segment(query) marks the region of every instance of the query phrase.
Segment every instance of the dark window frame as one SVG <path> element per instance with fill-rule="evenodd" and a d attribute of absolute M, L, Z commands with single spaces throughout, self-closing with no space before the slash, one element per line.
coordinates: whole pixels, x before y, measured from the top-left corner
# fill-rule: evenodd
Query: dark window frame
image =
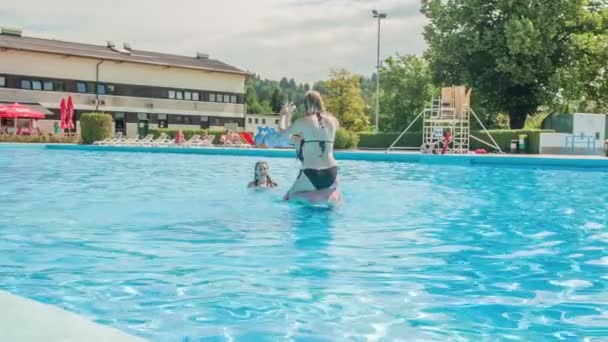
<path fill-rule="evenodd" d="M 120 96 L 155 99 L 170 99 L 169 92 L 182 92 L 182 100 L 207 103 L 230 103 L 245 104 L 244 94 L 229 92 L 220 92 L 211 90 L 186 88 L 179 89 L 167 87 L 115 83 L 111 84 L 85 80 L 30 76 L 26 75 L 8 74 L 1 74 L 4 79 L 4 87 L 17 89 L 30 90 L 34 88 L 38 89 L 38 84 L 32 85 L 32 81 L 41 81 L 40 91 L 57 91 L 84 94 L 92 94 Z M 97 89 L 99 84 L 103 85 L 104 89 Z M 229 101 L 226 102 L 225 96 L 229 96 Z M 51 83 L 47 82 L 52 82 L 52 90 L 50 89 Z M 189 92 L 190 96 L 184 93 Z M 44 86 L 46 82 L 46 90 Z"/>

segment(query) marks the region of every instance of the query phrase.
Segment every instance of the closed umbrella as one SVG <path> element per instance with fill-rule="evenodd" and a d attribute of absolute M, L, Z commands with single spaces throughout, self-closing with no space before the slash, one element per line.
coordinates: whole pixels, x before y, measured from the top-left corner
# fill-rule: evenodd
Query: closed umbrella
<path fill-rule="evenodd" d="M 66 127 L 67 106 L 65 99 L 62 98 L 60 105 L 60 128 L 62 132 L 63 132 Z"/>
<path fill-rule="evenodd" d="M 0 104 L 0 112 L 1 112 L 6 109 L 6 105 L 2 104 Z M 2 121 L 0 118 L 0 130 L 2 127 Z M 4 133 L 0 131 L 0 134 L 2 134 Z"/>
<path fill-rule="evenodd" d="M 71 130 L 72 129 L 74 129 L 74 122 L 73 124 L 74 116 L 74 108 L 73 101 L 71 96 L 68 97 L 67 108 L 67 128 Z"/>

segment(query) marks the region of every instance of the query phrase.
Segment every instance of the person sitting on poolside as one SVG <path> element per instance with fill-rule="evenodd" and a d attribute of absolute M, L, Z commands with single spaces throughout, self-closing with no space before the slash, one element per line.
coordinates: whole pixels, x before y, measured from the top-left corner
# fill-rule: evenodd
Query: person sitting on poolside
<path fill-rule="evenodd" d="M 269 174 L 269 167 L 267 162 L 263 161 L 259 161 L 255 163 L 254 172 L 254 180 L 249 183 L 248 186 L 250 188 L 254 187 L 257 188 L 269 188 L 276 187 L 279 185 L 272 180 Z"/>
<path fill-rule="evenodd" d="M 296 199 L 303 199 L 313 202 L 340 202 L 340 193 L 338 187 L 338 170 L 336 161 L 333 154 L 333 144 L 336 133 L 340 126 L 338 120 L 326 111 L 320 93 L 313 91 L 308 91 L 305 95 L 305 115 L 291 124 L 291 114 L 295 108 L 292 103 L 281 110 L 280 131 L 282 138 L 291 137 L 292 141 L 299 142 L 296 147 L 297 157 L 302 162 L 302 168 L 295 182 L 285 196 L 285 200 Z"/>
<path fill-rule="evenodd" d="M 204 133 L 202 137 L 201 136 L 201 141 L 204 143 L 212 143 L 211 138 L 207 133 Z"/>

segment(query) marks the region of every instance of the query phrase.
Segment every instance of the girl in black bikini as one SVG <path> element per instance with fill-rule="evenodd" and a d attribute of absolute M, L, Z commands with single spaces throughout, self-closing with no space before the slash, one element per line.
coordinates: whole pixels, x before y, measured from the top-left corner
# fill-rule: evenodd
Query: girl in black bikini
<path fill-rule="evenodd" d="M 326 113 L 320 94 L 315 91 L 308 91 L 305 96 L 305 117 L 298 119 L 290 126 L 290 116 L 293 106 L 284 109 L 282 113 L 280 130 L 282 135 L 297 135 L 298 138 L 291 137 L 296 141 L 297 158 L 302 162 L 302 168 L 294 184 L 286 196 L 289 199 L 303 194 L 310 195 L 322 195 L 321 198 L 327 194 L 333 194 L 337 192 L 338 170 L 333 154 L 333 143 L 335 134 L 340 126 L 336 118 Z"/>

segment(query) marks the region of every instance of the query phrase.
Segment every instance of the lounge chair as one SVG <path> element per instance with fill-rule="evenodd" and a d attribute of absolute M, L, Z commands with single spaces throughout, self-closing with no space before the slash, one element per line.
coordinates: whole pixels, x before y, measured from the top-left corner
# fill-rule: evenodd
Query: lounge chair
<path fill-rule="evenodd" d="M 244 142 L 243 141 L 240 135 L 235 135 L 231 138 L 230 138 L 226 136 L 223 137 L 223 143 L 225 147 L 234 147 L 249 148 L 252 146 L 251 145 Z"/>
<path fill-rule="evenodd" d="M 96 141 L 92 144 L 97 145 L 112 145 L 122 140 L 122 132 L 117 132 L 113 138 L 108 138 L 100 141 Z"/>
<path fill-rule="evenodd" d="M 196 134 L 191 137 L 191 138 L 187 140 L 182 144 L 177 144 L 175 145 L 187 147 L 196 145 L 199 141 L 200 139 L 200 135 Z"/>
<path fill-rule="evenodd" d="M 143 145 L 152 141 L 154 136 L 152 135 L 154 134 L 149 134 L 144 137 L 145 138 L 139 139 L 137 140 L 132 142 L 131 145 Z"/>
<path fill-rule="evenodd" d="M 122 140 L 114 144 L 116 145 L 120 145 L 124 146 L 136 144 L 140 139 L 139 140 L 139 135 L 134 136 L 136 137 L 123 139 Z"/>
<path fill-rule="evenodd" d="M 202 138 L 198 141 L 197 146 L 214 146 L 213 144 L 214 138 L 215 140 L 215 135 L 208 135 L 208 137 L 206 138 Z"/>
<path fill-rule="evenodd" d="M 153 140 L 151 140 L 143 144 L 143 146 L 167 146 L 171 143 L 172 139 L 170 139 L 166 133 L 161 133 L 159 137 Z"/>

